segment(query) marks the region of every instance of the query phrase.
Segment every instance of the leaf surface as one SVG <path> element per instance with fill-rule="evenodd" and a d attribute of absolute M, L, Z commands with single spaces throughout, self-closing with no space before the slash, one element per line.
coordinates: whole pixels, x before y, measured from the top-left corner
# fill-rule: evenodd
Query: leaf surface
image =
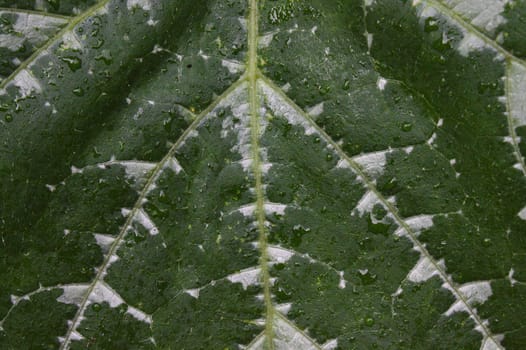
<path fill-rule="evenodd" d="M 0 75 L 0 175 L 0 261 L 0 348 L 205 349 L 522 349 L 526 343 L 526 260 L 526 166 L 524 161 L 526 125 L 525 1 L 441 1 L 231 0 L 225 1 L 103 0 L 99 1 L 0 1 Z"/>

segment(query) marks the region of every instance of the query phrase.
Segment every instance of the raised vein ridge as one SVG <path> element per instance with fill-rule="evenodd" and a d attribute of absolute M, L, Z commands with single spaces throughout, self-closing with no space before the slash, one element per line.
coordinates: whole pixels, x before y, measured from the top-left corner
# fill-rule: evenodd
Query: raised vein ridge
<path fill-rule="evenodd" d="M 253 171 L 255 180 L 256 202 L 256 208 L 255 212 L 259 234 L 259 240 L 261 279 L 264 291 L 265 315 L 265 336 L 266 342 L 265 347 L 270 350 L 274 350 L 273 339 L 273 327 L 274 311 L 270 288 L 270 277 L 268 269 L 267 236 L 267 231 L 265 227 L 264 191 L 263 186 L 259 139 L 260 135 L 259 123 L 260 123 L 258 90 L 257 83 L 257 57 L 258 35 L 258 5 L 257 0 L 249 0 L 248 39 L 248 62 L 247 79 L 249 83 L 249 101 L 250 111 L 251 143 L 253 163 Z"/>

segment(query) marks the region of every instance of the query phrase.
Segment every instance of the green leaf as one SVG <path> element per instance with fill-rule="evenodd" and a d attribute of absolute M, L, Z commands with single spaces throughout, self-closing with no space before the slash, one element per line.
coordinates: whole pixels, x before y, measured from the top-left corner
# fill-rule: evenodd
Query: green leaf
<path fill-rule="evenodd" d="M 526 167 L 524 157 L 526 150 L 526 1 L 486 0 L 364 0 L 198 0 L 0 1 L 0 105 L 0 349 L 8 349 L 396 349 L 523 349 L 526 343 Z"/>

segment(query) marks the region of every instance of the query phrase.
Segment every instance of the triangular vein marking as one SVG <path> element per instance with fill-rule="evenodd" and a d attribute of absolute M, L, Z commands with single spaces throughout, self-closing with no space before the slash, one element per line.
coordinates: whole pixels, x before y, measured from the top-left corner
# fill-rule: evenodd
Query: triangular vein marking
<path fill-rule="evenodd" d="M 462 50 L 467 50 L 466 53 L 473 49 L 476 49 L 483 46 L 494 50 L 506 58 L 514 61 L 521 65 L 525 66 L 526 63 L 505 49 L 497 42 L 482 32 L 476 27 L 477 23 L 473 23 L 466 19 L 462 13 L 450 7 L 445 1 L 437 0 L 413 0 L 413 6 L 417 6 L 423 4 L 423 8 L 420 12 L 420 15 L 424 17 L 430 17 L 437 13 L 436 11 L 440 12 L 464 31 L 464 38 L 460 48 Z M 496 13 L 492 13 L 491 16 L 496 17 L 500 15 Z"/>
<path fill-rule="evenodd" d="M 88 284 L 70 284 L 68 285 L 58 285 L 47 287 L 39 286 L 39 288 L 26 294 L 19 296 L 11 295 L 11 301 L 12 305 L 6 313 L 3 319 L 0 320 L 0 330 L 3 330 L 3 324 L 9 317 L 12 312 L 22 301 L 27 300 L 27 301 L 31 300 L 31 297 L 40 293 L 50 291 L 57 289 L 63 289 L 63 294 L 57 298 L 58 302 L 78 305 L 88 287 Z"/>
<path fill-rule="evenodd" d="M 297 256 L 306 259 L 311 263 L 321 265 L 329 270 L 333 271 L 339 278 L 338 287 L 342 289 L 346 288 L 347 281 L 344 276 L 344 271 L 337 270 L 336 268 L 331 265 L 320 260 L 316 259 L 305 253 L 301 253 L 294 250 L 285 248 L 275 245 L 267 245 L 267 251 L 269 264 L 284 263 L 290 260 L 293 256 Z M 259 243 L 254 241 L 254 246 L 258 247 Z"/>
<path fill-rule="evenodd" d="M 89 295 L 88 301 L 83 301 L 86 292 L 90 287 L 89 285 L 75 286 L 76 285 L 63 287 L 65 293 L 56 300 L 69 304 L 74 304 L 80 307 L 82 303 L 89 305 L 93 303 L 107 303 L 112 309 L 124 304 L 128 307 L 126 313 L 138 320 L 150 324 L 152 323 L 152 318 L 151 316 L 136 308 L 127 304 L 119 294 L 106 284 L 103 282 L 97 282 Z M 82 340 L 83 336 L 77 329 L 80 324 L 70 320 L 69 325 L 73 329 L 68 333 L 68 337 L 58 337 L 60 343 L 63 345 L 68 341 L 75 340 Z M 83 315 L 81 319 L 85 319 Z"/>
<path fill-rule="evenodd" d="M 39 48 L 26 60 L 8 77 L 0 83 L 0 95 L 4 94 L 7 86 L 14 84 L 16 85 L 16 81 L 21 79 L 18 75 L 22 74 L 23 75 L 26 68 L 30 68 L 33 63 L 42 55 L 46 53 L 49 48 L 55 43 L 63 38 L 65 34 L 72 32 L 77 25 L 91 16 L 99 12 L 105 12 L 108 4 L 111 0 L 102 0 L 95 3 L 92 7 L 76 17 L 70 19 L 68 25 L 63 28 L 48 40 Z"/>
<path fill-rule="evenodd" d="M 499 345 L 498 349 L 504 349 L 499 343 L 500 335 L 495 335 L 491 333 L 486 322 L 479 317 L 475 309 L 470 305 L 461 291 L 446 272 L 442 262 L 435 259 L 418 239 L 419 233 L 415 231 L 410 220 L 408 222 L 400 216 L 395 206 L 377 190 L 373 180 L 362 170 L 361 166 L 354 162 L 329 135 L 314 122 L 310 116 L 299 107 L 276 86 L 264 76 L 260 76 L 261 85 L 267 101 L 273 111 L 277 112 L 276 114 L 285 117 L 291 124 L 303 126 L 307 135 L 316 134 L 327 143 L 327 148 L 333 149 L 335 154 L 340 158 L 346 160 L 352 170 L 363 183 L 367 190 L 373 192 L 378 199 L 387 209 L 395 221 L 403 231 L 405 236 L 413 243 L 415 249 L 430 262 L 437 274 L 441 279 L 457 300 L 461 301 L 465 306 L 466 311 L 476 324 L 476 329 L 482 333 L 484 343 L 486 338 Z M 418 222 L 423 223 L 428 222 L 421 217 Z"/>
<path fill-rule="evenodd" d="M 336 339 L 331 339 L 323 345 L 319 345 L 315 340 L 311 338 L 303 331 L 298 328 L 282 315 L 278 312 L 275 313 L 273 323 L 273 332 L 274 336 L 273 341 L 274 350 L 289 350 L 293 349 L 310 350 L 332 350 L 336 348 L 338 343 Z M 255 340 L 244 349 L 248 350 L 265 350 L 266 348 L 267 338 L 264 332 L 254 339 Z"/>
<path fill-rule="evenodd" d="M 184 143 L 189 138 L 193 137 L 196 130 L 219 104 L 225 100 L 237 90 L 243 87 L 243 81 L 239 80 L 228 89 L 213 103 L 199 115 L 189 127 L 185 131 L 160 162 L 152 169 L 146 182 L 133 208 L 129 209 L 123 210 L 126 220 L 110 248 L 101 266 L 97 268 L 97 272 L 95 276 L 83 298 L 78 310 L 71 323 L 66 334 L 63 338 L 60 349 L 69 349 L 71 341 L 74 340 L 76 330 L 83 319 L 87 307 L 91 301 L 92 295 L 98 291 L 97 287 L 103 280 L 108 268 L 117 258 L 116 253 L 120 245 L 132 226 L 137 217 L 142 218 L 145 213 L 142 207 L 145 202 L 148 194 L 155 187 L 155 183 L 166 166 L 171 163 L 176 152 Z"/>
<path fill-rule="evenodd" d="M 478 0 L 414 0 L 412 5 L 416 6 L 423 3 L 423 7 L 420 11 L 420 17 L 425 18 L 430 17 L 440 12 L 464 31 L 464 36 L 457 49 L 466 57 L 470 51 L 483 48 L 490 48 L 496 51 L 500 56 L 505 58 L 504 62 L 506 70 L 506 95 L 501 99 L 506 103 L 509 133 L 515 156 L 519 162 L 514 166 L 526 176 L 526 164 L 518 145 L 519 141 L 514 128 L 526 124 L 525 104 L 523 96 L 526 92 L 526 62 L 505 49 L 497 42 L 501 36 L 501 32 L 495 41 L 481 31 L 476 27 L 481 27 L 489 32 L 493 32 L 497 28 L 499 23 L 505 23 L 506 19 L 502 15 L 505 2 L 494 0 L 490 0 L 482 2 Z"/>
<path fill-rule="evenodd" d="M 522 172 L 526 177 L 526 164 L 523 155 L 521 154 L 519 145 L 520 139 L 516 133 L 516 128 L 526 126 L 526 101 L 524 97 L 526 94 L 526 67 L 510 60 L 506 62 L 505 91 L 506 95 L 505 99 L 507 112 L 508 124 L 508 128 L 511 142 L 517 162 L 514 167 Z"/>
<path fill-rule="evenodd" d="M 115 237 L 105 234 L 94 234 L 94 239 L 95 237 L 96 242 L 101 248 L 102 252 L 106 255 L 109 251 L 112 245 L 115 240 Z"/>
<path fill-rule="evenodd" d="M 69 18 L 57 15 L 52 15 L 45 13 L 40 13 L 27 10 L 0 8 L 0 15 L 7 14 L 16 15 L 16 20 L 12 25 L 12 32 L 0 34 L 0 46 L 13 52 L 23 49 L 23 45 L 26 40 L 36 48 L 42 43 L 49 39 L 49 36 L 53 34 L 66 24 Z"/>

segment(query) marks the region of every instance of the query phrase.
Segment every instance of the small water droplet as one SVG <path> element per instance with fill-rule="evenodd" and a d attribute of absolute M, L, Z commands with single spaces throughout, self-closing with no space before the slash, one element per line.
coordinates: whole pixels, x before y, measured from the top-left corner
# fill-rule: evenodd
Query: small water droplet
<path fill-rule="evenodd" d="M 373 320 L 375 319 L 368 317 L 370 318 L 366 318 L 365 321 L 365 325 L 369 327 L 373 326 L 375 321 Z"/>
<path fill-rule="evenodd" d="M 327 161 L 331 161 L 333 159 L 333 155 L 329 153 L 329 154 L 326 155 L 326 159 Z"/>
<path fill-rule="evenodd" d="M 490 238 L 484 238 L 482 244 L 484 245 L 482 246 L 488 247 L 492 245 L 492 242 Z"/>
<path fill-rule="evenodd" d="M 375 282 L 376 282 L 377 277 L 376 274 L 372 274 L 368 269 L 359 269 L 357 274 L 361 281 L 363 285 L 369 285 Z"/>
<path fill-rule="evenodd" d="M 11 114 L 6 114 L 4 118 L 7 123 L 8 121 L 8 123 L 13 121 L 13 118 Z"/>
<path fill-rule="evenodd" d="M 113 61 L 113 58 L 110 51 L 108 50 L 102 50 L 101 54 L 95 57 L 95 60 L 98 61 L 103 61 L 106 65 L 110 65 Z"/>
<path fill-rule="evenodd" d="M 405 132 L 407 132 L 411 131 L 411 130 L 413 126 L 414 125 L 410 122 L 403 122 L 401 126 L 401 130 Z"/>
<path fill-rule="evenodd" d="M 96 43 L 92 45 L 93 50 L 94 49 L 97 49 L 103 46 L 105 42 L 103 39 L 98 39 Z"/>

